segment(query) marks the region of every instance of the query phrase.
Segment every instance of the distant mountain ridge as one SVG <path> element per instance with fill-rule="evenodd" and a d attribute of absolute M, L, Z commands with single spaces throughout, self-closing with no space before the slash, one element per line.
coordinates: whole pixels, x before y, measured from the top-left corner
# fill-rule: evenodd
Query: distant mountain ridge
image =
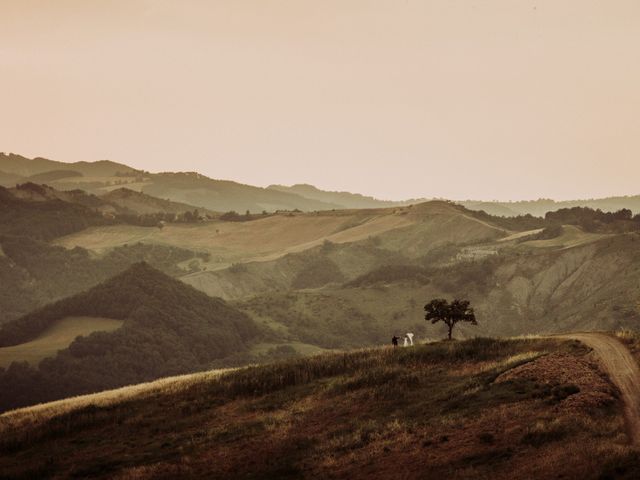
<path fill-rule="evenodd" d="M 426 200 L 387 201 L 360 194 L 343 191 L 326 191 L 309 184 L 296 184 L 291 186 L 277 185 L 271 185 L 266 188 L 283 192 L 292 193 L 311 199 L 317 200 L 332 204 L 344 209 L 357 209 L 402 206 L 420 202 Z"/>
<path fill-rule="evenodd" d="M 158 198 L 219 212 L 233 211 L 259 213 L 263 211 L 292 210 L 312 211 L 317 210 L 378 208 L 402 206 L 424 202 L 427 198 L 398 201 L 382 200 L 370 196 L 349 192 L 324 191 L 310 184 L 280 185 L 271 185 L 265 188 L 243 184 L 229 180 L 214 179 L 195 172 L 177 172 L 149 173 L 118 163 L 106 160 L 68 163 L 40 158 L 29 159 L 20 155 L 0 153 L 0 185 L 9 186 L 30 181 L 41 183 L 45 182 L 58 189 L 64 190 L 81 189 L 100 196 L 122 187 L 141 192 Z M 546 212 L 579 206 L 611 212 L 626 208 L 636 213 L 640 213 L 640 195 L 561 201 L 546 199 L 512 202 L 465 200 L 456 202 L 472 210 L 482 210 L 495 216 L 512 216 L 525 215 L 544 216 Z"/>
<path fill-rule="evenodd" d="M 113 176 L 119 173 L 132 173 L 138 170 L 126 165 L 107 160 L 102 160 L 90 162 L 85 161 L 71 162 L 72 163 L 51 160 L 39 157 L 32 159 L 19 155 L 11 153 L 0 153 L 0 171 L 10 174 L 14 174 L 26 177 L 58 170 L 77 172 L 85 176 Z"/>

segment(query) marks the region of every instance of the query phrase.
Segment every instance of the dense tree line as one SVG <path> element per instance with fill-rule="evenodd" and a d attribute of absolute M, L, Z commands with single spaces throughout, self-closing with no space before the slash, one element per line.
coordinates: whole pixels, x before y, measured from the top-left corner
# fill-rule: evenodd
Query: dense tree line
<path fill-rule="evenodd" d="M 633 216 L 632 211 L 628 209 L 622 209 L 615 212 L 604 212 L 598 209 L 596 210 L 586 207 L 562 208 L 555 211 L 547 212 L 545 216 L 545 220 L 548 226 L 566 224 L 579 226 L 586 231 L 591 232 L 619 233 L 627 231 L 631 231 L 640 230 L 640 214 Z"/>
<path fill-rule="evenodd" d="M 557 225 L 577 225 L 586 231 L 591 232 L 622 233 L 621 232 L 640 230 L 640 214 L 633 215 L 632 211 L 628 209 L 622 209 L 615 212 L 604 212 L 599 209 L 595 210 L 588 207 L 571 207 L 547 212 L 544 218 L 533 216 L 529 214 L 512 217 L 506 217 L 491 215 L 482 210 L 478 211 L 465 210 L 474 217 L 506 229 L 516 231 L 523 231 L 544 228 L 556 228 L 548 232 L 557 231 Z"/>
<path fill-rule="evenodd" d="M 17 363 L 12 364 L 7 370 L 0 369 L 0 410 L 146 381 L 161 377 L 206 369 L 215 361 L 239 351 L 246 351 L 248 343 L 258 334 L 258 329 L 250 318 L 220 299 L 212 298 L 142 263 L 84 293 L 62 300 L 8 324 L 0 332 L 0 345 L 6 346 L 28 340 L 57 320 L 69 316 L 94 316 L 126 320 L 124 326 L 113 332 L 96 332 L 86 337 L 80 337 L 55 357 L 43 360 L 37 368 Z"/>
<path fill-rule="evenodd" d="M 541 228 L 545 227 L 545 219 L 528 214 L 511 217 L 498 216 L 489 214 L 482 210 L 477 211 L 464 209 L 470 214 L 478 219 L 495 225 L 508 230 L 517 231 L 523 231 Z"/>

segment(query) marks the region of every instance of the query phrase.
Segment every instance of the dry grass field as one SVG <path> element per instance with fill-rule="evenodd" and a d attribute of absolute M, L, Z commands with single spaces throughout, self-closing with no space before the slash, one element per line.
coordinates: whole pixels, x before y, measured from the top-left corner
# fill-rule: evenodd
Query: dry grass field
<path fill-rule="evenodd" d="M 326 239 L 337 243 L 359 240 L 395 228 L 410 225 L 411 221 L 405 217 L 390 213 L 381 217 L 375 214 L 347 213 L 339 214 L 310 214 L 274 215 L 250 222 L 235 222 L 213 221 L 200 224 L 170 224 L 161 230 L 154 227 L 143 227 L 123 225 L 90 228 L 81 232 L 58 239 L 55 243 L 70 248 L 79 246 L 102 254 L 113 247 L 140 242 L 179 246 L 183 248 L 210 253 L 214 259 L 224 262 L 236 261 L 240 259 L 251 260 L 276 258 L 290 252 L 303 250 L 319 244 Z"/>
<path fill-rule="evenodd" d="M 224 268 L 233 262 L 263 261 L 274 260 L 289 253 L 299 252 L 319 245 L 326 241 L 337 243 L 355 242 L 382 235 L 388 238 L 390 250 L 401 250 L 415 243 L 414 238 L 418 240 L 418 249 L 429 239 L 437 237 L 437 243 L 486 240 L 496 239 L 510 233 L 462 213 L 455 207 L 442 202 L 433 202 L 414 206 L 382 209 L 348 210 L 302 213 L 280 213 L 253 221 L 241 222 L 212 221 L 199 224 L 169 224 L 163 229 L 125 225 L 95 227 L 57 239 L 55 243 L 70 249 L 79 246 L 100 254 L 118 246 L 140 242 L 177 246 L 181 248 L 211 253 L 212 262 L 208 269 Z"/>
<path fill-rule="evenodd" d="M 535 338 L 521 338 L 508 340 L 478 339 L 459 342 L 440 342 L 408 348 L 381 348 L 329 354 L 219 374 L 200 374 L 141 387 L 141 392 L 124 390 L 6 413 L 0 417 L 0 468 L 5 478 L 84 477 L 130 479 L 165 478 L 329 478 L 376 479 L 401 478 L 503 479 L 522 478 L 638 478 L 638 454 L 628 443 L 617 390 L 600 369 L 590 349 L 575 341 Z"/>
<path fill-rule="evenodd" d="M 58 351 L 66 348 L 79 336 L 85 336 L 96 331 L 114 331 L 123 325 L 124 321 L 105 318 L 87 317 L 68 317 L 58 321 L 35 339 L 25 343 L 13 346 L 0 348 L 0 367 L 7 367 L 13 362 L 27 362 L 35 366 L 44 358 L 55 356 Z"/>

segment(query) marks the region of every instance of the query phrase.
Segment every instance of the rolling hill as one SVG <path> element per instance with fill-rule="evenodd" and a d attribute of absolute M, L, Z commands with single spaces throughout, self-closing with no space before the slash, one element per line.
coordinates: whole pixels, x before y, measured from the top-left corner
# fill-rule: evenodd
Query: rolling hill
<path fill-rule="evenodd" d="M 232 181 L 210 178 L 195 172 L 177 172 L 151 173 L 138 170 L 123 164 L 105 160 L 93 162 L 79 162 L 69 163 L 39 158 L 31 159 L 15 154 L 0 154 L 0 185 L 9 186 L 30 181 L 36 183 L 47 183 L 59 190 L 81 189 L 99 195 L 124 187 L 159 198 L 220 212 L 231 211 L 259 213 L 264 210 L 271 212 L 278 210 L 299 210 L 306 211 L 340 209 L 361 209 L 405 206 L 427 201 L 423 199 L 410 199 L 399 201 L 387 201 L 350 192 L 334 192 L 319 189 L 313 185 L 299 184 L 290 186 L 274 185 L 264 188 L 247 185 Z M 611 212 L 626 208 L 640 214 L 640 195 L 593 199 L 582 199 L 563 201 L 544 199 L 511 202 L 462 200 L 456 202 L 471 210 L 483 210 L 492 215 L 509 217 L 527 214 L 542 217 L 547 212 L 563 208 L 586 207 Z"/>
<path fill-rule="evenodd" d="M 292 186 L 276 185 L 271 185 L 267 188 L 283 192 L 296 194 L 306 198 L 316 200 L 335 205 L 339 208 L 348 209 L 383 208 L 385 207 L 404 206 L 414 203 L 424 202 L 426 200 L 388 201 L 380 200 L 370 196 L 365 196 L 358 193 L 330 191 L 322 190 L 312 185 L 306 184 L 297 184 Z"/>
<path fill-rule="evenodd" d="M 219 212 L 235 210 L 244 213 L 247 209 L 254 213 L 279 210 L 303 210 L 308 211 L 341 208 L 337 205 L 310 199 L 291 193 L 247 185 L 231 181 L 212 179 L 196 173 L 163 173 L 151 174 L 115 162 L 107 161 L 66 163 L 39 158 L 30 159 L 14 154 L 0 154 L 0 171 L 5 173 L 1 179 L 7 187 L 16 183 L 30 181 L 27 177 L 46 178 L 48 184 L 59 190 L 68 190 L 81 189 L 97 195 L 101 195 L 123 187 L 145 193 L 152 196 Z M 61 176 L 60 171 L 65 171 L 69 174 Z"/>
<path fill-rule="evenodd" d="M 147 183 L 142 188 L 143 192 L 156 197 L 170 199 L 175 201 L 198 205 L 217 211 L 233 211 L 244 212 L 248 210 L 255 214 L 264 211 L 272 212 L 278 210 L 301 210 L 305 211 L 333 209 L 339 206 L 299 196 L 295 194 L 242 184 L 233 181 L 213 179 L 194 172 L 187 173 L 160 173 L 152 175 Z"/>
<path fill-rule="evenodd" d="M 75 477 L 156 479 L 173 478 L 341 478 L 362 479 L 413 478 L 491 479 L 534 478 L 637 478 L 640 460 L 626 433 L 619 392 L 600 368 L 589 348 L 575 341 L 558 339 L 477 339 L 460 342 L 441 342 L 409 348 L 383 348 L 331 354 L 229 372 L 213 372 L 168 379 L 159 382 L 15 411 L 0 416 L 0 469 L 7 478 Z"/>
<path fill-rule="evenodd" d="M 623 209 L 630 209 L 636 214 L 640 213 L 640 195 L 634 195 L 632 196 L 621 196 L 591 199 L 580 199 L 564 201 L 557 201 L 550 199 L 544 199 L 525 201 L 502 202 L 494 201 L 483 201 L 465 200 L 456 202 L 472 210 L 483 210 L 492 215 L 503 216 L 513 216 L 530 214 L 534 216 L 543 217 L 547 212 L 558 210 L 563 208 L 584 207 L 595 209 L 599 209 L 605 212 L 613 212 Z"/>
<path fill-rule="evenodd" d="M 136 172 L 136 170 L 123 164 L 105 160 L 89 162 L 85 161 L 69 163 L 51 160 L 39 157 L 31 159 L 12 153 L 0 153 L 0 168 L 3 172 L 15 174 L 27 177 L 47 172 L 64 170 L 79 173 L 83 176 L 94 176 L 99 177 L 114 176 L 119 173 L 131 173 Z"/>
<path fill-rule="evenodd" d="M 13 189 L 0 188 L 0 234 L 21 235 L 43 240 L 50 240 L 59 236 L 82 230 L 90 226 L 108 224 L 109 220 L 99 211 L 84 204 L 83 200 L 91 201 L 93 198 L 81 192 L 75 200 L 64 199 L 57 195 L 53 189 L 28 183 L 19 186 Z"/>
<path fill-rule="evenodd" d="M 325 348 L 356 346 L 348 333 L 357 331 L 364 344 L 382 342 L 394 328 L 417 330 L 422 323 L 422 306 L 430 297 L 470 297 L 485 322 L 460 334 L 510 335 L 561 331 L 565 329 L 635 328 L 640 318 L 638 248 L 637 221 L 621 220 L 598 224 L 614 217 L 587 210 L 558 212 L 549 220 L 521 218 L 505 219 L 480 214 L 446 202 L 429 202 L 409 207 L 274 215 L 248 222 L 212 222 L 190 226 L 176 225 L 158 229 L 109 226 L 92 228 L 57 240 L 58 244 L 71 248 L 79 246 L 102 254 L 119 245 L 136 241 L 164 245 L 182 245 L 209 253 L 212 261 L 180 279 L 204 292 L 233 301 L 255 319 L 273 329 L 282 343 L 298 343 Z M 556 220 L 577 222 L 555 229 Z M 318 312 L 325 312 L 333 318 L 318 317 Z"/>
<path fill-rule="evenodd" d="M 139 244 L 124 245 L 98 257 L 81 248 L 69 250 L 25 237 L 0 235 L 0 306 L 0 324 L 13 320 L 46 304 L 94 286 L 110 277 L 122 272 L 135 263 L 143 261 L 171 276 L 178 276 L 187 274 L 208 258 L 205 254 L 179 248 L 159 245 Z"/>
<path fill-rule="evenodd" d="M 36 369 L 25 364 L 13 363 L 0 374 L 0 409 L 5 410 L 9 408 L 146 381 L 161 377 L 207 369 L 213 362 L 246 350 L 251 342 L 258 334 L 258 329 L 249 317 L 219 299 L 212 298 L 163 274 L 142 262 L 87 291 L 46 306 L 14 321 L 4 324 L 0 330 L 0 346 L 11 347 L 29 342 L 68 317 L 100 318 L 124 321 L 122 327 L 110 332 L 97 332 L 76 339 L 54 357 L 43 360 Z"/>
<path fill-rule="evenodd" d="M 128 212 L 140 215 L 159 213 L 175 214 L 178 215 L 187 212 L 192 212 L 198 209 L 198 207 L 191 205 L 172 201 L 155 197 L 123 187 L 121 187 L 100 195 L 100 198 L 107 203 L 116 205 Z M 210 214 L 213 216 L 214 212 L 200 208 L 200 215 Z"/>
<path fill-rule="evenodd" d="M 585 207 L 601 210 L 605 212 L 614 212 L 624 208 L 629 209 L 636 213 L 640 213 L 640 194 L 631 196 L 621 196 L 591 199 L 581 199 L 562 201 L 547 199 L 503 202 L 497 201 L 455 200 L 455 203 L 459 204 L 470 210 L 484 211 L 493 216 L 513 217 L 521 215 L 532 215 L 538 217 L 544 217 L 547 212 L 564 208 Z M 403 206 L 427 202 L 426 198 L 397 201 L 380 200 L 376 198 L 355 193 L 327 191 L 308 184 L 297 184 L 292 186 L 272 185 L 267 188 L 284 192 L 293 193 L 308 198 L 338 205 L 343 209 L 376 208 Z"/>

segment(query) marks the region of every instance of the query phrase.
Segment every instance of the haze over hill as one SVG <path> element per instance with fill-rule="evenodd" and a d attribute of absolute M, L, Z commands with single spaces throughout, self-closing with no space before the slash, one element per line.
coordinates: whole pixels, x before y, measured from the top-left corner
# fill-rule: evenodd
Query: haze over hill
<path fill-rule="evenodd" d="M 234 211 L 259 213 L 263 211 L 290 210 L 298 209 L 303 211 L 345 209 L 382 208 L 420 203 L 430 198 L 430 192 L 425 191 L 424 198 L 395 201 L 382 200 L 356 193 L 324 191 L 312 185 L 302 184 L 290 186 L 274 185 L 264 188 L 246 185 L 229 180 L 212 179 L 195 172 L 177 172 L 154 173 L 144 172 L 125 165 L 109 161 L 68 163 L 38 158 L 32 160 L 15 154 L 0 154 L 0 185 L 9 186 L 25 182 L 46 183 L 63 190 L 81 189 L 109 199 L 107 192 L 124 188 L 182 204 L 219 212 Z M 611 212 L 626 208 L 640 214 L 640 195 L 592 199 L 582 199 L 559 201 L 548 199 L 509 202 L 453 199 L 471 210 L 483 210 L 492 215 L 503 216 L 531 215 L 542 216 L 549 211 L 580 206 Z M 142 210 L 147 211 L 161 206 L 144 206 Z M 180 206 L 176 205 L 168 210 L 180 210 Z"/>

